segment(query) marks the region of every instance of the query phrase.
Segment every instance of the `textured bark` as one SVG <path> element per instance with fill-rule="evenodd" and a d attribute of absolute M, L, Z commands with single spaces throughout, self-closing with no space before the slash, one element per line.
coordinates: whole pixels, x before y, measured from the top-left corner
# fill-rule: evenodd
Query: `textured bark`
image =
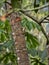
<path fill-rule="evenodd" d="M 25 38 L 24 33 L 22 28 L 21 23 L 20 21 L 16 21 L 16 14 L 13 13 L 11 16 L 11 20 L 10 23 L 11 25 L 13 38 L 15 43 L 14 44 L 15 48 L 15 52 L 17 55 L 18 65 L 30 65 L 29 62 L 28 55 L 25 42 Z"/>

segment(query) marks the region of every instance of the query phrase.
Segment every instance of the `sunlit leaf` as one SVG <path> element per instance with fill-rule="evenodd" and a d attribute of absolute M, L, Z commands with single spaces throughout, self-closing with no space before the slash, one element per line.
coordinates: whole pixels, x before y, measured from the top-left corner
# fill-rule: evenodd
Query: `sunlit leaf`
<path fill-rule="evenodd" d="M 38 42 L 36 37 L 31 34 L 27 32 L 25 34 L 27 42 L 28 42 L 30 48 L 33 48 L 38 46 L 39 44 L 39 42 Z"/>

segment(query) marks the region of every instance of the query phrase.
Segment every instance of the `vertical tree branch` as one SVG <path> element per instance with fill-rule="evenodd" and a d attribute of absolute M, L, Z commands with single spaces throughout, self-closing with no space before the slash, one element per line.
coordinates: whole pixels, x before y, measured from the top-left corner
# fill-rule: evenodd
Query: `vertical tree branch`
<path fill-rule="evenodd" d="M 21 25 L 21 21 L 16 21 L 16 19 L 15 15 L 18 16 L 16 14 L 12 14 L 10 19 L 12 20 L 10 22 L 12 30 L 12 35 L 15 43 L 14 44 L 15 48 L 15 52 L 17 55 L 17 57 L 18 65 L 30 65 L 29 62 L 27 51 L 26 46 L 25 42 L 26 44 L 25 39 L 24 32 Z"/>
<path fill-rule="evenodd" d="M 14 41 L 15 52 L 17 56 L 18 65 L 30 65 L 27 51 L 26 46 L 25 42 L 26 44 L 25 39 L 25 37 L 24 32 L 21 25 L 21 20 L 19 19 L 21 19 L 19 15 L 19 14 L 13 12 L 10 16 L 10 20 L 12 21 L 10 21 L 12 32 L 12 34 Z M 7 8 L 8 9 L 9 9 L 8 5 Z M 17 18 L 18 18 L 18 19 L 17 20 Z"/>

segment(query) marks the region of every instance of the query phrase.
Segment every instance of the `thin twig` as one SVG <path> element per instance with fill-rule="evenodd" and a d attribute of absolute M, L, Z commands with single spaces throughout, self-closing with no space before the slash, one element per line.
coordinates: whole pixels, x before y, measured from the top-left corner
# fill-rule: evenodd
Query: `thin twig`
<path fill-rule="evenodd" d="M 33 11 L 38 10 L 45 8 L 49 6 L 49 4 L 45 4 L 47 5 L 42 5 L 42 6 L 31 9 L 27 10 L 24 9 L 25 12 Z"/>
<path fill-rule="evenodd" d="M 44 23 L 49 23 L 49 22 L 43 21 L 45 22 L 41 22 Z"/>
<path fill-rule="evenodd" d="M 44 4 L 46 5 L 42 5 L 42 6 L 31 9 L 27 10 L 23 9 L 25 12 L 32 11 L 39 10 L 45 8 L 49 6 L 49 4 Z M 9 4 L 11 7 L 11 3 L 7 2 L 5 3 Z"/>
<path fill-rule="evenodd" d="M 48 16 L 49 18 L 49 13 L 48 15 L 44 17 L 44 18 L 40 20 L 40 25 Z"/>
<path fill-rule="evenodd" d="M 10 10 L 9 12 L 3 15 L 5 18 L 6 18 L 12 14 L 13 12 L 13 10 Z M 0 17 L 2 17 L 1 15 Z"/>
<path fill-rule="evenodd" d="M 32 3 L 28 5 L 23 8 L 23 9 L 27 9 L 26 8 L 33 5 L 33 3 Z"/>
<path fill-rule="evenodd" d="M 6 3 L 10 5 L 11 7 L 11 3 L 10 3 L 6 1 Z"/>
<path fill-rule="evenodd" d="M 45 19 L 48 20 L 49 22 L 49 19 Z"/>
<path fill-rule="evenodd" d="M 43 25 L 40 25 L 41 27 L 42 32 L 45 36 L 48 42 L 48 38 L 46 33 L 42 26 Z"/>
<path fill-rule="evenodd" d="M 38 20 L 34 17 L 31 16 L 24 11 L 22 10 L 19 11 L 33 20 L 36 21 L 37 24 Z"/>

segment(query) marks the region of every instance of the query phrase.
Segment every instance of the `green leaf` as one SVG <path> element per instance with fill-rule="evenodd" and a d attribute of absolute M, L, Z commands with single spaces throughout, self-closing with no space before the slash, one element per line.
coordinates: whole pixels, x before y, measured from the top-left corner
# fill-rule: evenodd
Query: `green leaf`
<path fill-rule="evenodd" d="M 38 65 L 37 61 L 35 64 L 34 62 L 34 65 Z"/>
<path fill-rule="evenodd" d="M 45 4 L 45 0 L 39 0 L 44 4 Z"/>
<path fill-rule="evenodd" d="M 4 33 L 1 33 L 1 42 L 4 42 L 6 39 L 6 37 Z"/>
<path fill-rule="evenodd" d="M 22 0 L 22 6 L 23 4 L 22 8 L 23 7 L 27 6 L 27 0 Z"/>
<path fill-rule="evenodd" d="M 5 42 L 3 46 L 6 48 L 12 49 L 11 48 L 13 45 L 14 41 L 12 40 L 8 40 L 10 41 Z"/>
<path fill-rule="evenodd" d="M 0 53 L 3 49 L 3 45 L 0 45 Z"/>
<path fill-rule="evenodd" d="M 45 61 L 45 60 L 47 56 L 47 49 L 46 49 L 42 52 L 41 56 L 42 62 Z"/>
<path fill-rule="evenodd" d="M 41 63 L 39 64 L 41 65 L 45 65 L 47 64 Z"/>
<path fill-rule="evenodd" d="M 35 48 L 31 48 L 33 49 L 29 49 L 28 52 L 30 54 L 33 56 L 36 56 L 38 52 L 37 51 Z"/>
<path fill-rule="evenodd" d="M 30 31 L 31 29 L 35 29 L 36 28 L 40 31 L 41 31 L 41 27 L 36 23 L 27 19 L 28 18 L 23 18 L 23 20 L 21 22 L 22 26 L 26 28 L 26 29 Z"/>
<path fill-rule="evenodd" d="M 11 0 L 12 7 L 17 9 L 21 9 L 22 0 Z"/>
<path fill-rule="evenodd" d="M 1 8 L 3 4 L 5 1 L 6 0 L 0 0 L 0 8 Z"/>
<path fill-rule="evenodd" d="M 26 39 L 26 41 L 30 43 L 27 44 L 31 44 L 29 46 L 30 48 L 34 48 L 38 46 L 39 44 L 39 43 L 36 37 L 31 34 L 27 32 L 25 33 Z"/>
<path fill-rule="evenodd" d="M 6 56 L 4 60 L 4 64 L 7 64 L 9 60 L 8 56 Z"/>
<path fill-rule="evenodd" d="M 0 29 L 4 29 L 5 26 L 4 22 L 0 20 Z"/>
<path fill-rule="evenodd" d="M 0 0 L 0 3 L 2 3 L 6 0 Z"/>
<path fill-rule="evenodd" d="M 21 23 L 23 27 L 24 27 L 28 30 L 34 29 L 35 27 L 34 22 L 27 20 L 29 19 L 24 18 Z"/>
<path fill-rule="evenodd" d="M 41 28 L 37 23 L 35 24 L 37 29 L 40 31 L 41 31 Z"/>
<path fill-rule="evenodd" d="M 11 27 L 8 19 L 7 21 L 6 19 L 5 24 L 5 29 L 7 32 L 8 33 L 12 32 L 11 31 Z"/>

